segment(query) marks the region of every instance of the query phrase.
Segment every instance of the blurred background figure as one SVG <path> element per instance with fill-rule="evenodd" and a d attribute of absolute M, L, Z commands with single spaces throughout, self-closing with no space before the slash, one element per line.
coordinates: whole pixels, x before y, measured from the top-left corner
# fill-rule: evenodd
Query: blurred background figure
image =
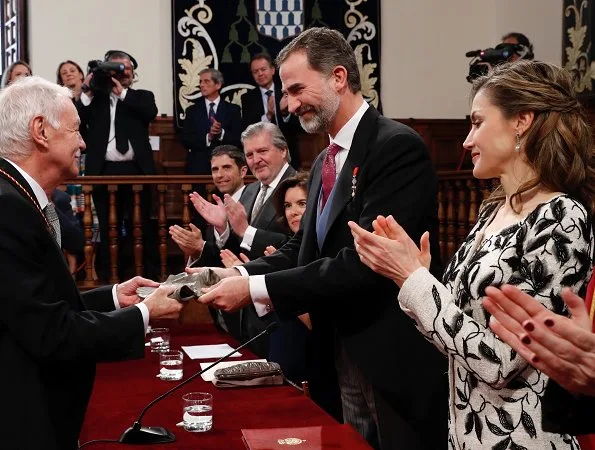
<path fill-rule="evenodd" d="M 80 66 L 75 62 L 71 60 L 67 60 L 60 63 L 57 70 L 57 84 L 68 87 L 72 90 L 74 99 L 79 100 L 82 91 L 81 90 L 84 78 L 84 73 Z"/>
<path fill-rule="evenodd" d="M 18 60 L 13 63 L 5 69 L 0 83 L 0 87 L 3 88 L 10 84 L 13 81 L 17 79 L 22 77 L 31 76 L 32 72 L 29 64 L 22 60 Z"/>

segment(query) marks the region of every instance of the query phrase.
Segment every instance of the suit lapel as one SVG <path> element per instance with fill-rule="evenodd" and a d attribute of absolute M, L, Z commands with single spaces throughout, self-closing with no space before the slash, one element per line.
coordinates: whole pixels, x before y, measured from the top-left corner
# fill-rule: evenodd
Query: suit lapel
<path fill-rule="evenodd" d="M 253 206 L 255 202 L 258 191 L 259 193 L 260 182 L 256 181 L 257 182 L 250 183 L 245 189 L 240 198 L 240 203 L 242 203 L 246 210 L 249 224 L 251 220 L 251 215 Z"/>
<path fill-rule="evenodd" d="M 29 200 L 25 195 L 12 179 L 6 178 L 7 181 L 16 188 L 18 192 L 30 201 L 32 199 L 35 205 L 40 208 L 38 201 L 31 187 L 16 168 L 13 165 L 2 158 L 0 158 L 0 169 L 7 173 L 15 179 L 27 192 L 31 197 Z"/>
<path fill-rule="evenodd" d="M 258 215 L 255 219 L 254 224 L 255 228 L 266 228 L 276 217 L 276 210 L 273 203 L 272 199 L 276 192 L 278 188 L 280 183 L 287 178 L 296 174 L 295 170 L 290 165 L 285 171 L 282 176 L 278 183 L 276 188 L 271 193 L 263 205 Z"/>
<path fill-rule="evenodd" d="M 302 243 L 305 243 L 309 252 L 317 248 L 316 221 L 317 217 L 319 193 L 321 188 L 321 174 L 322 162 L 326 154 L 326 150 L 324 150 L 317 158 L 314 162 L 311 170 L 310 181 L 308 192 L 305 216 L 303 220 L 303 236 Z M 309 261 L 311 259 L 309 255 L 305 255 L 305 259 Z"/>
<path fill-rule="evenodd" d="M 354 168 L 363 166 L 368 150 L 367 145 L 369 141 L 371 133 L 379 116 L 378 110 L 370 106 L 363 116 L 355 132 L 351 147 L 349 151 L 347 159 L 337 179 L 334 187 L 335 191 L 333 199 L 331 203 L 327 228 L 330 228 L 348 202 L 352 201 L 352 181 Z"/>

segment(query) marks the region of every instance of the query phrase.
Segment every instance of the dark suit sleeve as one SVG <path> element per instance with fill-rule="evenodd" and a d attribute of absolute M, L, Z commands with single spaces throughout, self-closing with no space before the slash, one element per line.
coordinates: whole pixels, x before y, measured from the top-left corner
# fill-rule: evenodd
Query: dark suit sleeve
<path fill-rule="evenodd" d="M 225 133 L 223 139 L 221 143 L 223 144 L 234 145 L 240 148 L 242 147 L 240 137 L 242 131 L 242 127 L 241 110 L 237 105 L 229 104 L 228 106 L 228 110 L 230 117 L 227 125 L 225 129 Z"/>
<path fill-rule="evenodd" d="M 62 260 L 61 255 L 36 210 L 20 196 L 2 194 L 0 198 L 0 209 L 12 213 L 0 215 L 0 282 L 2 288 L 0 292 L 0 330 L 33 359 L 41 363 L 72 361 L 80 358 L 96 360 L 125 358 L 144 354 L 144 329 L 141 311 L 136 307 L 131 307 L 109 313 L 102 313 L 85 310 L 73 280 Z"/>
<path fill-rule="evenodd" d="M 542 399 L 542 426 L 545 431 L 555 433 L 575 435 L 591 434 L 595 432 L 595 422 L 593 419 L 593 413 L 595 410 L 595 397 L 571 394 L 554 381 L 550 379 L 547 384 L 545 393 Z"/>
<path fill-rule="evenodd" d="M 188 149 L 206 149 L 206 139 L 205 134 L 201 132 L 199 125 L 199 112 L 198 107 L 203 105 L 191 105 L 186 112 L 186 117 L 182 131 L 182 144 Z"/>
<path fill-rule="evenodd" d="M 278 248 L 288 241 L 289 237 L 287 234 L 265 230 L 266 229 L 257 229 L 254 238 L 251 248 L 250 253 L 255 258 L 263 256 L 266 247 L 271 245 Z"/>
<path fill-rule="evenodd" d="M 352 219 L 365 229 L 372 230 L 372 221 L 379 215 L 392 215 L 407 231 L 414 241 L 418 242 L 426 222 L 425 212 L 436 202 L 436 181 L 431 162 L 421 137 L 407 131 L 384 138 L 380 135 L 377 147 L 368 154 L 368 163 L 362 169 L 360 181 L 367 185 L 362 189 L 361 208 L 348 203 L 346 208 L 353 208 L 354 213 Z M 362 264 L 354 248 L 352 236 L 345 234 L 345 245 L 335 257 L 320 258 L 307 265 L 267 274 L 265 279 L 268 292 L 278 314 L 282 316 L 292 316 L 309 309 L 309 302 L 328 301 L 333 298 L 357 299 L 369 296 L 380 285 L 387 281 Z M 264 260 L 270 267 L 256 267 L 255 270 L 264 272 L 287 267 L 289 261 L 296 261 L 300 233 L 279 251 L 288 255 L 284 260 L 280 254 L 276 260 Z M 343 229 L 331 228 L 329 232 L 347 233 L 345 224 L 338 224 Z M 340 310 L 343 305 L 332 305 Z M 246 265 L 248 272 L 252 273 L 250 266 Z"/>
<path fill-rule="evenodd" d="M 140 119 L 144 123 L 149 124 L 157 115 L 158 110 L 155 101 L 154 95 L 151 91 L 143 90 L 128 89 L 125 97 L 122 103 L 126 107 L 126 111 Z"/>

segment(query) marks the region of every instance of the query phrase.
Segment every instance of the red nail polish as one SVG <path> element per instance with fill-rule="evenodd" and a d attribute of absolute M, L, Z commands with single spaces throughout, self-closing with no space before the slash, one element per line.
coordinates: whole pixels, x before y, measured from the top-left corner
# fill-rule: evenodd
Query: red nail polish
<path fill-rule="evenodd" d="M 540 360 L 538 356 L 534 355 L 531 359 L 531 362 L 535 364 L 540 362 Z"/>
<path fill-rule="evenodd" d="M 532 344 L 531 343 L 531 339 L 526 335 L 525 335 L 521 338 L 521 342 L 526 345 Z"/>
<path fill-rule="evenodd" d="M 535 328 L 533 323 L 529 321 L 526 321 L 523 325 L 524 329 L 525 329 L 530 332 L 534 330 Z"/>
<path fill-rule="evenodd" d="M 544 320 L 544 324 L 548 327 L 553 327 L 554 325 L 554 321 L 550 318 L 548 318 Z"/>

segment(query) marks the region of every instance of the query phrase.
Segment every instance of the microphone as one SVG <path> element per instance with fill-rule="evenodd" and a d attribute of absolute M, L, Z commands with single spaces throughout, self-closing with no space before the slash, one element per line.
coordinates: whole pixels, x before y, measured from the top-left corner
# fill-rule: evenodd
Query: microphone
<path fill-rule="evenodd" d="M 120 443 L 131 444 L 145 444 L 168 443 L 175 441 L 175 434 L 162 427 L 143 427 L 141 421 L 146 412 L 155 404 L 183 386 L 229 357 L 233 354 L 265 335 L 270 334 L 280 326 L 277 322 L 273 322 L 264 330 L 243 344 L 239 346 L 204 369 L 199 371 L 153 400 L 142 410 L 138 418 L 131 427 L 124 431 L 119 440 Z"/>

